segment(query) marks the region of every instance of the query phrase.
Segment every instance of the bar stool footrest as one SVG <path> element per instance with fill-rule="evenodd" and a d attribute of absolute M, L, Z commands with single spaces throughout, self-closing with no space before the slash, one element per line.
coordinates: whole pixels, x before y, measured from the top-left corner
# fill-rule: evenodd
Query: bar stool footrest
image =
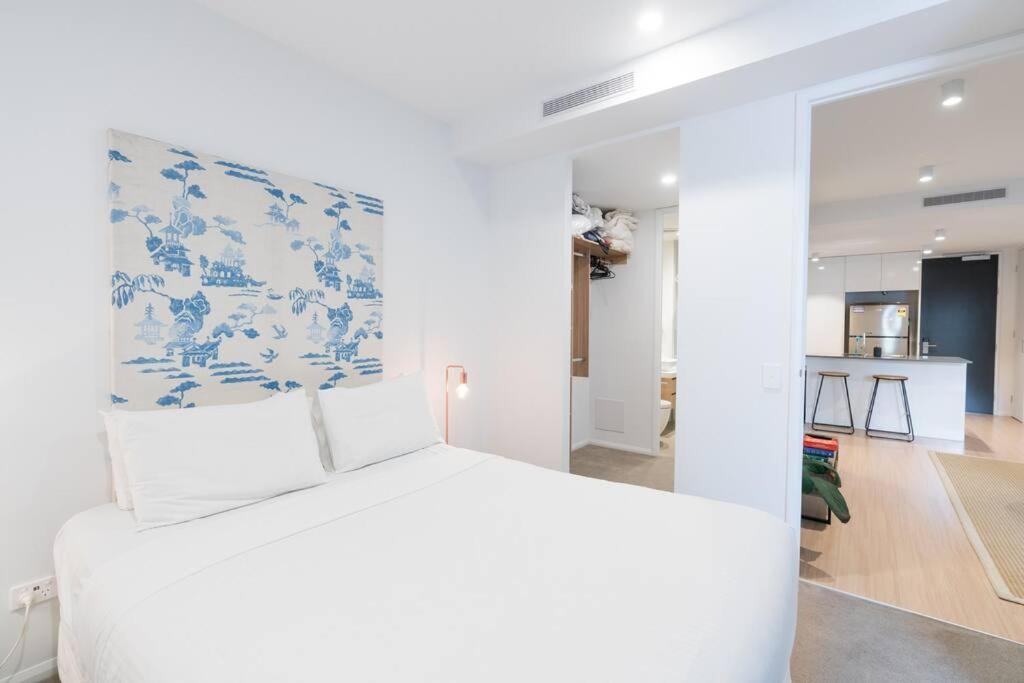
<path fill-rule="evenodd" d="M 811 425 L 812 430 L 815 430 L 848 435 L 853 435 L 855 432 L 855 428 L 849 425 L 812 422 Z"/>
<path fill-rule="evenodd" d="M 865 431 L 866 436 L 874 438 L 880 438 L 892 440 L 908 442 L 908 443 L 913 442 L 915 438 L 913 432 L 906 432 L 883 430 L 873 428 Z"/>

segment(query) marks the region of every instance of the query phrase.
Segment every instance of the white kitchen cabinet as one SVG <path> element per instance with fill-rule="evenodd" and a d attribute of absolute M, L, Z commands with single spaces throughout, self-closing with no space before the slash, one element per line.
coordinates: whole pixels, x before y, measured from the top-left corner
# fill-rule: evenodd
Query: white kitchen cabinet
<path fill-rule="evenodd" d="M 881 282 L 880 291 L 920 290 L 921 274 L 918 262 L 922 256 L 918 251 L 908 252 L 883 254 L 881 258 Z"/>
<path fill-rule="evenodd" d="M 845 257 L 835 257 L 823 258 L 818 262 L 808 261 L 806 324 L 806 352 L 811 355 L 842 355 L 844 350 L 845 302 Z"/>
<path fill-rule="evenodd" d="M 882 289 L 882 255 L 878 254 L 850 256 L 845 257 L 845 292 L 878 291 Z"/>

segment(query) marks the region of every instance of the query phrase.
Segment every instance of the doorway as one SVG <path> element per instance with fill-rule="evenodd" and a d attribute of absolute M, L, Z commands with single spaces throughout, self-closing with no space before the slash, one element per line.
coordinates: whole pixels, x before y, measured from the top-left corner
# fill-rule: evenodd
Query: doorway
<path fill-rule="evenodd" d="M 669 491 L 674 489 L 674 440 L 672 432 L 675 386 L 663 393 L 662 336 L 662 289 L 665 284 L 665 261 L 663 257 L 663 224 L 676 214 L 677 192 L 675 183 L 679 155 L 678 130 L 674 128 L 584 150 L 573 159 L 572 246 L 572 337 L 570 420 L 571 439 L 570 472 Z M 674 362 L 665 365 L 674 386 Z"/>
<path fill-rule="evenodd" d="M 924 260 L 922 272 L 922 292 L 921 339 L 922 349 L 933 355 L 962 357 L 971 361 L 966 370 L 966 411 L 972 413 L 993 414 L 995 373 L 999 256 L 986 254 L 981 256 L 939 258 Z"/>
<path fill-rule="evenodd" d="M 835 89 L 836 99 L 811 97 L 810 204 L 806 277 L 806 430 L 835 440 L 823 449 L 820 442 L 804 441 L 804 457 L 820 456 L 840 473 L 850 521 L 804 519 L 801 525 L 800 576 L 806 580 L 1024 643 L 1024 612 L 1019 604 L 1004 598 L 990 572 L 1003 561 L 990 533 L 1014 533 L 1020 522 L 1005 514 L 988 526 L 961 491 L 972 481 L 984 504 L 1015 481 L 1010 473 L 1024 461 L 1024 425 L 1014 418 L 1024 359 L 1017 331 L 1024 323 L 1024 283 L 1017 268 L 1024 243 L 1024 204 L 1006 200 L 1016 182 L 1024 136 L 1006 123 L 1024 116 L 1024 101 L 1002 85 L 1024 77 L 1024 54 L 920 75 L 877 88 Z M 947 106 L 944 94 L 952 83 L 969 88 L 959 101 Z M 823 432 L 838 423 L 851 428 L 849 435 Z M 890 430 L 889 435 L 865 432 L 869 412 L 874 430 Z M 804 500 L 804 514 L 821 502 Z M 905 431 L 903 441 L 880 438 Z"/>

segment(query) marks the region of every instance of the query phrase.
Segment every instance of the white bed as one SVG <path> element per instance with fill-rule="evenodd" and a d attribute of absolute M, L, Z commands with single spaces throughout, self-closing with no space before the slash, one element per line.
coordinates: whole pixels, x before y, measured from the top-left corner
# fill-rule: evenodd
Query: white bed
<path fill-rule="evenodd" d="M 781 681 L 786 679 L 795 625 L 797 554 L 795 531 L 768 515 L 738 506 L 572 476 L 481 453 L 440 445 L 331 478 L 327 484 L 184 524 L 136 533 L 131 513 L 106 504 L 74 516 L 57 535 L 55 557 L 61 602 L 59 668 L 63 683 L 147 683 L 195 681 Z"/>

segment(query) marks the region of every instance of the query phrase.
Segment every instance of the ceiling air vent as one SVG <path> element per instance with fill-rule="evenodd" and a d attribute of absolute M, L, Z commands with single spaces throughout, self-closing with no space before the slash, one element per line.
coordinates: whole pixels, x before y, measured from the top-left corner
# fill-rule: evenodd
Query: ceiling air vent
<path fill-rule="evenodd" d="M 940 206 L 960 203 L 1004 198 L 1006 196 L 1006 188 L 993 189 L 923 198 L 923 207 Z"/>
<path fill-rule="evenodd" d="M 552 116 L 583 105 L 595 102 L 630 91 L 634 86 L 634 71 L 621 75 L 544 102 L 543 107 L 543 117 Z"/>

